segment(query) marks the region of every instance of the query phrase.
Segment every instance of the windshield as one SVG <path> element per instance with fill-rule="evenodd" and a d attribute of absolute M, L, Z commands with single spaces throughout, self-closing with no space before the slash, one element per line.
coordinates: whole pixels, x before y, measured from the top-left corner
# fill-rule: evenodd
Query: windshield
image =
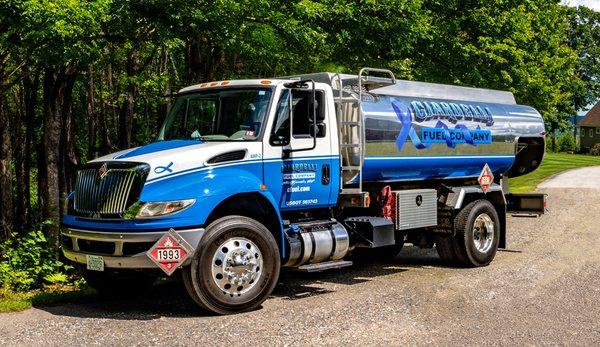
<path fill-rule="evenodd" d="M 177 96 L 160 132 L 158 140 L 191 139 L 207 141 L 241 141 L 256 140 L 265 121 L 272 90 L 268 88 L 244 88 L 242 89 L 212 89 L 193 94 Z"/>

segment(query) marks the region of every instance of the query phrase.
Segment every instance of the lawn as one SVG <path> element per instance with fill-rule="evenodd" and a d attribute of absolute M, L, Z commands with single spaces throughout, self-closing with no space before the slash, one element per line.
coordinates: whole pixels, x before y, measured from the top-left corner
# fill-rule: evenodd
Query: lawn
<path fill-rule="evenodd" d="M 509 184 L 511 192 L 516 193 L 524 193 L 532 191 L 542 182 L 553 175 L 571 169 L 590 166 L 600 166 L 600 156 L 581 155 L 561 153 L 547 153 L 541 166 L 533 172 L 524 176 L 509 179 Z"/>

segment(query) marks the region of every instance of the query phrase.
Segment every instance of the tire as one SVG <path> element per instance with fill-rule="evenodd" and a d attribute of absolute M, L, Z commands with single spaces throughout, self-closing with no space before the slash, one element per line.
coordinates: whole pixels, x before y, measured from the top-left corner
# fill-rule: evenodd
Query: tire
<path fill-rule="evenodd" d="M 358 248 L 353 251 L 352 255 L 353 259 L 369 261 L 388 262 L 394 260 L 398 255 L 401 251 L 403 247 L 403 243 L 393 245 L 375 248 Z"/>
<path fill-rule="evenodd" d="M 459 212 L 454 221 L 455 236 L 447 235 L 442 235 L 436 236 L 436 247 L 441 259 L 455 265 L 467 267 L 476 267 L 487 266 L 495 257 L 498 247 L 500 235 L 500 221 L 497 213 L 493 205 L 488 200 L 477 200 L 467 205 Z"/>
<path fill-rule="evenodd" d="M 444 235 L 436 234 L 435 237 L 436 249 L 439 256 L 443 262 L 449 265 L 458 265 L 458 257 L 456 254 L 454 247 L 454 235 Z"/>
<path fill-rule="evenodd" d="M 79 271 L 86 281 L 88 285 L 98 292 L 101 296 L 109 296 L 113 297 L 124 296 L 143 293 L 151 288 L 158 277 L 150 273 L 146 273 L 132 270 L 110 270 L 101 272 L 88 270 L 83 267 L 79 267 Z"/>
<path fill-rule="evenodd" d="M 202 308 L 217 314 L 228 314 L 253 310 L 259 307 L 272 292 L 278 280 L 280 268 L 280 255 L 277 243 L 270 231 L 263 225 L 255 220 L 241 216 L 228 216 L 216 220 L 207 227 L 206 232 L 201 240 L 191 261 L 191 265 L 183 269 L 183 278 L 186 289 L 193 300 Z"/>

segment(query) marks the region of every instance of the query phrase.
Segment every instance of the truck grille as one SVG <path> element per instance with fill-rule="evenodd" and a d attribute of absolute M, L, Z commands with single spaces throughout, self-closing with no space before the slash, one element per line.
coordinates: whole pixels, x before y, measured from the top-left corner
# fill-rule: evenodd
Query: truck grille
<path fill-rule="evenodd" d="M 137 199 L 148 171 L 139 169 L 145 165 L 138 166 L 127 168 L 118 167 L 114 168 L 86 168 L 78 171 L 75 187 L 74 198 L 74 207 L 75 211 L 81 214 L 85 214 L 97 216 L 108 215 L 120 215 Z M 102 176 L 102 171 L 105 171 Z"/>

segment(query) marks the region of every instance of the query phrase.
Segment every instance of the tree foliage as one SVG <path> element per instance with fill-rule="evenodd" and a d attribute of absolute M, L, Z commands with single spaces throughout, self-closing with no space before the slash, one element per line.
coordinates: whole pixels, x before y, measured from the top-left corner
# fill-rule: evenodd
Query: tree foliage
<path fill-rule="evenodd" d="M 583 109 L 600 99 L 600 13 L 585 7 L 568 8 L 570 26 L 568 32 L 568 44 L 578 55 L 576 75 L 580 80 L 579 88 L 575 90 L 575 96 L 573 99 L 573 106 L 577 109 Z"/>

